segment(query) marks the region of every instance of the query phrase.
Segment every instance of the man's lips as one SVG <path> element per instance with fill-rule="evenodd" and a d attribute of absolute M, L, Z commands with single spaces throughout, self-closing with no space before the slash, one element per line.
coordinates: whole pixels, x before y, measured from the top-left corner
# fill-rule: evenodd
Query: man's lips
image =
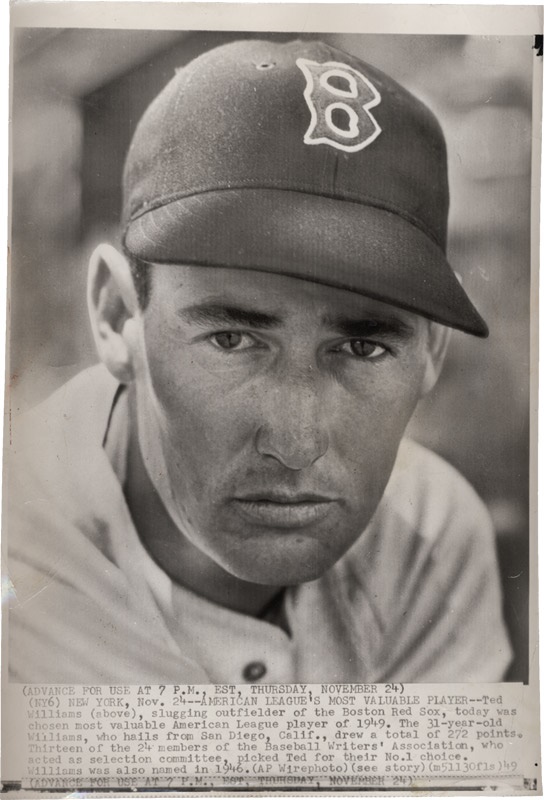
<path fill-rule="evenodd" d="M 233 501 L 240 513 L 250 520 L 267 526 L 279 528 L 293 528 L 302 527 L 319 521 L 326 517 L 335 503 L 335 499 L 327 496 L 311 493 L 256 493 L 239 497 L 235 497 Z"/>

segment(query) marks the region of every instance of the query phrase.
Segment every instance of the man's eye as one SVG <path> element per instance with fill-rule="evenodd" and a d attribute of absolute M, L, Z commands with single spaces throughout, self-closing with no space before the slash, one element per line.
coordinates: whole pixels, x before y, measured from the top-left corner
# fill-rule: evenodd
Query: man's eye
<path fill-rule="evenodd" d="M 363 339 L 352 339 L 342 344 L 339 348 L 340 351 L 352 356 L 359 358 L 373 359 L 377 358 L 386 352 L 386 348 L 374 342 Z"/>
<path fill-rule="evenodd" d="M 252 337 L 244 333 L 233 331 L 228 331 L 214 334 L 210 338 L 210 340 L 215 347 L 222 350 L 229 351 L 237 350 L 238 351 L 247 349 L 255 344 Z"/>

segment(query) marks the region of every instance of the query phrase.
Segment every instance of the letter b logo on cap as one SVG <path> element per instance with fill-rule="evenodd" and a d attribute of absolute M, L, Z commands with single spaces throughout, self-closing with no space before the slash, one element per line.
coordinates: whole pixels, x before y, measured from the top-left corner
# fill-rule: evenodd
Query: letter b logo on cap
<path fill-rule="evenodd" d="M 341 62 L 326 62 L 321 64 L 304 58 L 298 58 L 296 63 L 306 78 L 306 86 L 304 97 L 311 113 L 311 121 L 303 139 L 306 144 L 327 144 L 335 148 L 349 152 L 362 150 L 377 138 L 381 132 L 381 128 L 369 110 L 381 102 L 381 97 L 378 91 L 368 79 L 357 70 Z"/>

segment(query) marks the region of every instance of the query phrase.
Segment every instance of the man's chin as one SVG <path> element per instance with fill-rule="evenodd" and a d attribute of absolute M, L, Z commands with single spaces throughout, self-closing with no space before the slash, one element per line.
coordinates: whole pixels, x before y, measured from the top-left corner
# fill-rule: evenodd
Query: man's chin
<path fill-rule="evenodd" d="M 342 556 L 344 551 L 335 553 L 326 550 L 318 552 L 321 548 L 314 546 L 309 552 L 303 553 L 294 552 L 290 558 L 282 554 L 277 557 L 264 556 L 260 558 L 255 552 L 253 559 L 249 562 L 237 563 L 230 559 L 228 564 L 223 564 L 223 568 L 239 579 L 251 583 L 272 586 L 292 586 L 313 581 L 319 578 L 329 570 Z"/>
<path fill-rule="evenodd" d="M 313 581 L 321 577 L 337 563 L 360 536 L 367 523 L 367 513 L 347 518 L 338 513 L 338 507 L 333 503 L 333 510 L 322 519 L 312 519 L 309 524 L 303 525 L 297 517 L 293 527 L 287 526 L 287 520 L 281 519 L 283 526 L 264 525 L 260 518 L 257 525 L 253 519 L 241 519 L 241 515 L 223 517 L 220 525 L 215 523 L 208 536 L 195 537 L 193 543 L 201 547 L 207 555 L 232 576 L 248 583 L 272 586 L 292 586 Z"/>

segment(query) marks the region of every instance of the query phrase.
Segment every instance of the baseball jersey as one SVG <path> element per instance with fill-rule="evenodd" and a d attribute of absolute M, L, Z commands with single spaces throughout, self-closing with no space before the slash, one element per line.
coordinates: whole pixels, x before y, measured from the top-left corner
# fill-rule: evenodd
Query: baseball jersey
<path fill-rule="evenodd" d="M 10 594 L 8 662 L 11 681 L 24 682 L 110 684 L 288 682 L 481 682 L 501 680 L 511 658 L 510 648 L 503 621 L 493 533 L 487 511 L 468 483 L 445 461 L 412 441 L 402 441 L 386 491 L 369 525 L 348 552 L 321 578 L 284 591 L 284 627 L 221 607 L 174 583 L 151 558 L 139 538 L 122 491 L 128 439 L 126 392 L 101 365 L 81 373 L 35 410 L 13 422 L 6 483 Z"/>

